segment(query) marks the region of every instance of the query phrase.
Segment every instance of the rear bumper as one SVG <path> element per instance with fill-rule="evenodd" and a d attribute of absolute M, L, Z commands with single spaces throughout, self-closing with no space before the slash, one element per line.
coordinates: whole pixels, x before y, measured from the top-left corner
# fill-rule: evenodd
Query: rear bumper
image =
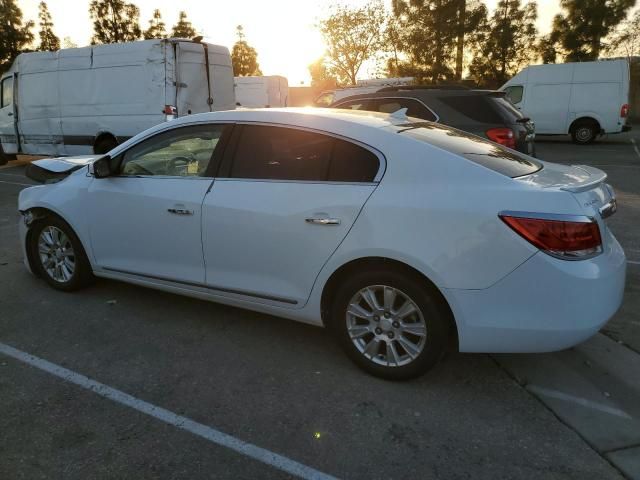
<path fill-rule="evenodd" d="M 485 290 L 462 290 L 448 289 L 443 292 L 451 305 L 458 327 L 460 352 L 506 353 L 545 352 L 561 350 L 575 345 L 591 337 L 615 314 L 622 302 L 626 272 L 626 259 L 623 251 L 616 239 L 610 233 L 604 253 L 590 260 L 580 261 L 564 261 L 539 252 L 495 285 Z"/>

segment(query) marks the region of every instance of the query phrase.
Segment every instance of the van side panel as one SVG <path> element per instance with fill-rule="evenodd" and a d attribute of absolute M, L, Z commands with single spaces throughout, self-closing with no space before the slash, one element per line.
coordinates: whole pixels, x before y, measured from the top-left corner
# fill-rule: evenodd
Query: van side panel
<path fill-rule="evenodd" d="M 64 154 L 64 149 L 59 106 L 59 90 L 57 66 L 58 61 L 57 52 L 38 52 L 21 58 L 19 64 L 20 71 L 17 88 L 18 94 L 19 125 L 21 148 L 22 153 L 42 155 L 57 155 Z"/>
<path fill-rule="evenodd" d="M 61 57 L 59 77 L 62 129 L 67 154 L 80 154 L 92 152 L 95 139 L 102 134 L 109 134 L 122 140 L 163 121 L 165 76 L 164 53 L 161 42 L 135 42 L 137 43 L 103 45 L 84 49 L 69 58 L 68 62 Z"/>

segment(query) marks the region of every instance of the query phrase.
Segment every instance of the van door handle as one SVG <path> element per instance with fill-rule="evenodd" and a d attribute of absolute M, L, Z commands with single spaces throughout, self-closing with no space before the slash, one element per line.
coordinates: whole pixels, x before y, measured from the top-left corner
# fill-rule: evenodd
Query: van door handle
<path fill-rule="evenodd" d="M 13 113 L 12 112 L 8 112 L 7 116 L 8 115 L 9 116 L 13 116 Z"/>
<path fill-rule="evenodd" d="M 307 218 L 305 219 L 306 223 L 318 225 L 335 226 L 340 225 L 341 222 L 340 219 L 334 218 Z"/>
<path fill-rule="evenodd" d="M 190 210 L 179 208 L 169 208 L 167 211 L 170 213 L 180 215 L 192 215 L 195 213 L 191 210 Z"/>

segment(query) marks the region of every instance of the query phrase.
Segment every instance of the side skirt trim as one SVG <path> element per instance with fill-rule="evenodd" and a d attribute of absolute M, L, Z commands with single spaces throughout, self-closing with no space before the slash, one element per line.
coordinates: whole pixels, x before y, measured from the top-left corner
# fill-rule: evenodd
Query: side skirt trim
<path fill-rule="evenodd" d="M 177 280 L 171 278 L 151 275 L 106 267 L 99 267 L 105 271 L 130 275 L 157 280 L 170 282 L 187 286 L 203 288 L 216 292 L 233 294 L 273 301 L 293 305 L 297 305 L 298 301 L 292 299 L 257 293 L 240 290 L 232 289 L 200 283 Z"/>

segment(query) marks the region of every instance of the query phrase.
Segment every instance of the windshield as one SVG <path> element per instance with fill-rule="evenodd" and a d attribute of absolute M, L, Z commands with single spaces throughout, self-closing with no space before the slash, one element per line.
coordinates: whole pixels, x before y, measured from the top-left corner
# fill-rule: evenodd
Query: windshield
<path fill-rule="evenodd" d="M 416 140 L 430 144 L 463 157 L 468 160 L 502 174 L 513 178 L 531 174 L 541 169 L 543 165 L 533 158 L 471 134 L 452 128 L 429 122 L 415 122 L 396 126 L 397 132 Z"/>

